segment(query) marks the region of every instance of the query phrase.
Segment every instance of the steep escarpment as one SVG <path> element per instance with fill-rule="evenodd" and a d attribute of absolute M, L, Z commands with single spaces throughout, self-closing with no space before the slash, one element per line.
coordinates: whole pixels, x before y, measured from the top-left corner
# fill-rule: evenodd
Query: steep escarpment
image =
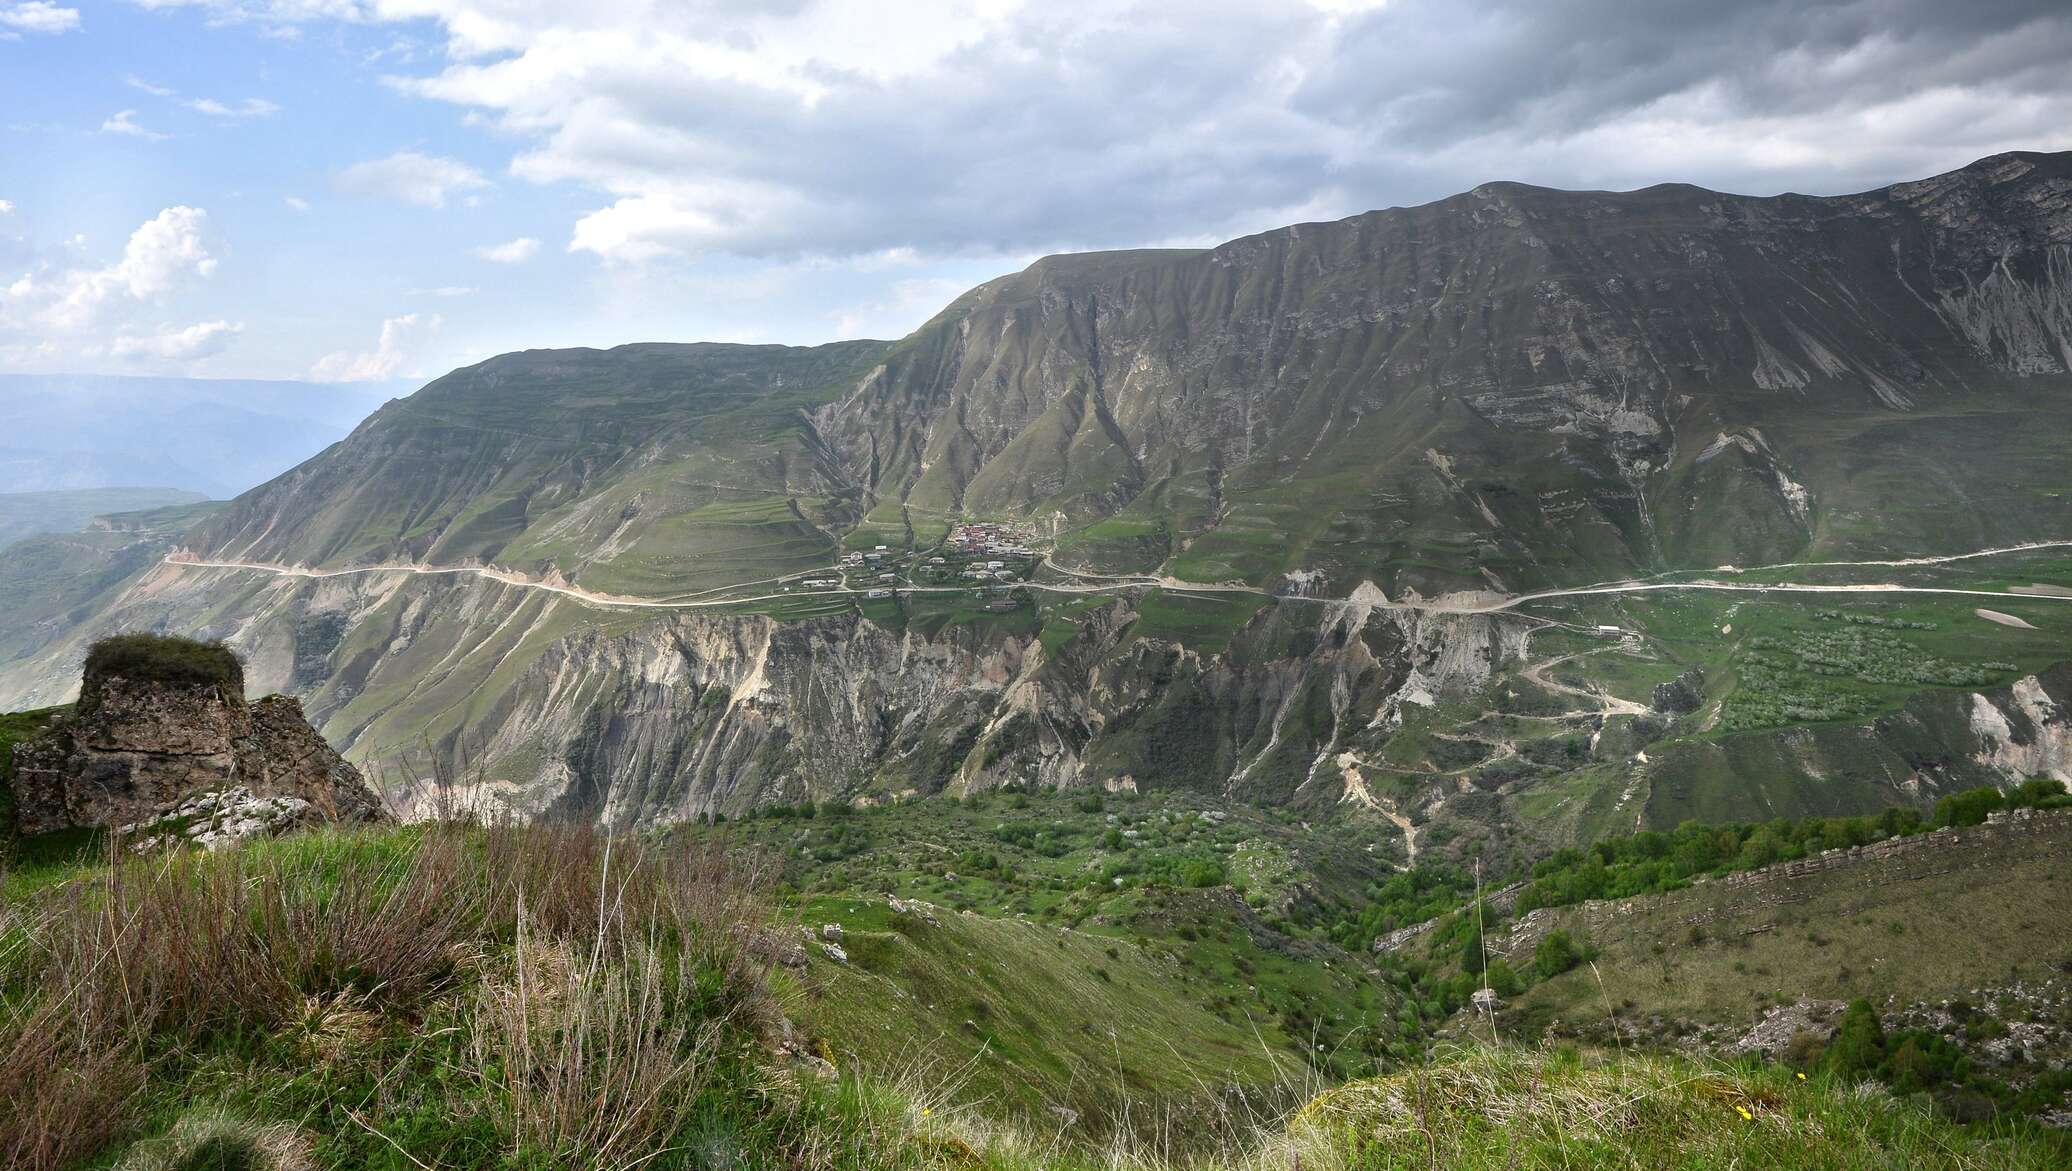
<path fill-rule="evenodd" d="M 1332 755 L 1382 733 L 1410 677 L 1434 688 L 1471 689 L 1525 645 L 1515 620 L 1467 616 L 1440 622 L 1402 612 L 1339 608 L 1298 621 L 1283 615 L 1248 626 L 1225 655 L 1130 636 L 1137 615 L 1126 597 L 1083 616 L 1076 635 L 1049 648 L 1034 638 L 957 627 L 929 636 L 853 616 L 788 623 L 763 616 L 682 615 L 609 629 L 581 628 L 541 649 L 437 752 L 476 765 L 454 777 L 462 798 L 532 815 L 552 810 L 621 825 L 735 814 L 772 802 L 871 800 L 1030 783 L 1047 787 L 1185 787 L 1252 800 L 1330 805 L 1340 792 Z M 419 748 L 410 723 L 385 718 L 354 732 L 349 752 L 378 759 L 409 759 Z M 418 801 L 454 796 L 420 783 Z"/>
<path fill-rule="evenodd" d="M 1696 738 L 1678 772 L 1616 760 L 1602 718 L 1640 709 L 1565 683 L 1532 728 L 1490 726 L 1448 750 L 1384 751 L 1397 729 L 1521 663 L 1535 619 L 1403 607 L 1432 597 L 1513 594 L 1683 568 L 1962 550 L 2072 535 L 2072 495 L 2056 491 L 2072 426 L 2072 156 L 2017 154 L 1859 196 L 1751 198 L 1674 185 L 1614 194 L 1491 184 L 1434 204 L 1282 229 L 1211 248 L 1053 257 L 971 291 L 905 340 L 817 346 L 649 345 L 508 354 L 453 373 L 384 408 L 331 450 L 178 533 L 104 546 L 38 544 L 33 616 L 0 623 L 0 706 L 60 703 L 88 639 L 121 628 L 228 639 L 263 685 L 294 691 L 334 743 L 393 782 L 440 777 L 528 813 L 560 808 L 616 822 L 737 810 L 767 801 L 999 784 L 1189 786 L 1264 800 L 1354 804 L 1409 822 L 1419 787 L 1501 807 L 1515 781 L 1574 738 L 1600 792 L 1546 802 L 1622 818 L 1721 798 L 1745 812 L 1763 756 L 1732 737 Z M 1008 522 L 1034 548 L 1023 586 L 867 581 L 832 567 L 850 550 L 928 553 L 958 521 Z"/>
<path fill-rule="evenodd" d="M 1892 420 L 1914 412 L 1941 412 L 2072 371 L 2066 276 L 2072 257 L 2072 165 L 2064 156 L 2006 155 L 1934 180 L 1846 198 L 1744 198 L 1675 185 L 1616 195 L 1493 184 L 1436 204 L 1284 229 L 1201 252 L 1058 257 L 975 290 L 894 351 L 852 395 L 816 413 L 816 423 L 880 503 L 873 520 L 908 523 L 887 502 L 904 502 L 923 518 L 958 509 L 1024 515 L 1070 530 L 1118 514 L 1162 535 L 1149 554 L 1092 530 L 1066 546 L 1086 558 L 1166 562 L 1184 574 L 1264 580 L 1283 568 L 1365 569 L 1387 588 L 1499 581 L 1507 589 L 1613 567 L 1778 559 L 1809 546 L 1860 547 L 1822 524 L 1825 514 L 1865 505 L 1874 473 L 1843 453 L 1848 444 L 1888 447 L 1950 490 L 2004 496 L 2003 476 Z M 1935 519 L 1898 516 L 1879 539 L 1897 543 Z M 1450 537 L 1458 542 L 1439 566 L 1415 555 Z"/>

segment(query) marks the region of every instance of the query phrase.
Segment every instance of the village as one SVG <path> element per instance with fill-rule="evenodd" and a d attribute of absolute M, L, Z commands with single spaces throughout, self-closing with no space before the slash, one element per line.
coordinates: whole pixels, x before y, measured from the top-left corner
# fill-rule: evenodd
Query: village
<path fill-rule="evenodd" d="M 973 599 L 983 602 L 985 610 L 1009 611 L 1024 603 L 1016 591 L 1042 561 L 1044 555 L 1029 544 L 1030 536 L 1019 527 L 1001 522 L 975 522 L 956 525 L 939 545 L 919 550 L 884 545 L 848 551 L 831 567 L 811 572 L 783 590 L 855 592 L 872 601 L 899 598 L 917 588 L 939 594 L 961 585 L 969 585 Z"/>

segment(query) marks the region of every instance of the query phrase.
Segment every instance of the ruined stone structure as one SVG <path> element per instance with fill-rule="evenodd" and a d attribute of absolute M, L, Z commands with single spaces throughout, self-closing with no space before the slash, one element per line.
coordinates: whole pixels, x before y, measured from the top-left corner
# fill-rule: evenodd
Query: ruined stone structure
<path fill-rule="evenodd" d="M 251 704 L 220 683 L 136 681 L 118 676 L 90 681 L 77 710 L 37 739 L 16 745 L 13 782 L 18 830 L 33 834 L 74 827 L 124 828 L 160 819 L 196 795 L 240 788 L 259 798 L 291 798 L 307 803 L 322 821 L 374 822 L 388 817 L 376 792 L 307 722 L 297 699 L 274 694 Z"/>

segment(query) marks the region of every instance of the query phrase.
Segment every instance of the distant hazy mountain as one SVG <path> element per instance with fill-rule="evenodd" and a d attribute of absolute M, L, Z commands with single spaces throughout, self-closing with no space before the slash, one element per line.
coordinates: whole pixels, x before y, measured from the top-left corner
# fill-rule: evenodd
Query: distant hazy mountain
<path fill-rule="evenodd" d="M 0 375 L 0 493 L 49 492 L 146 484 L 171 486 L 217 498 L 230 498 L 314 455 L 343 436 L 383 401 L 409 392 L 404 383 L 327 385 L 287 382 L 54 374 L 50 375 Z"/>
<path fill-rule="evenodd" d="M 194 503 L 206 499 L 202 493 L 179 489 L 152 487 L 114 487 L 61 491 L 0 494 L 0 548 L 36 533 L 62 534 L 80 531 L 96 516 Z"/>

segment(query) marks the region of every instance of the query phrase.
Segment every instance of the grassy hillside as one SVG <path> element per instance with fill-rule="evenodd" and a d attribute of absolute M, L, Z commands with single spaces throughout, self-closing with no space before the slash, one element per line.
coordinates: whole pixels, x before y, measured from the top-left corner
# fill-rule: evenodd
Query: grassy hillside
<path fill-rule="evenodd" d="M 2022 985 L 2059 988 L 2053 998 L 2072 1011 L 2072 991 L 2062 986 L 2072 963 L 2065 908 L 2072 896 L 2072 813 L 2061 810 L 2006 824 L 1939 832 L 1831 869 L 1802 873 L 1822 858 L 1633 899 L 1541 910 L 1490 942 L 1494 951 L 1525 967 L 1537 942 L 1560 929 L 1598 949 L 1597 972 L 1579 969 L 1537 985 L 1508 1005 L 1502 1023 L 1532 1035 L 1553 1027 L 1587 1033 L 1604 1021 L 1607 995 L 1627 1019 L 1728 1039 L 1749 1027 L 1761 1010 L 1801 999 L 1844 1001 L 1864 996 L 1883 1006 L 1977 997 L 1981 990 Z"/>
<path fill-rule="evenodd" d="M 1103 1094 L 1112 1138 L 1090 1142 L 1079 1118 L 964 1094 L 974 1062 L 916 1061 L 897 1077 L 843 1059 L 837 1026 L 785 1015 L 835 961 L 823 948 L 801 974 L 787 951 L 800 937 L 757 897 L 754 863 L 690 845 L 604 839 L 586 830 L 421 828 L 290 838 L 213 855 L 176 855 L 34 874 L 0 903 L 0 998 L 0 1168 L 41 1171 L 69 1168 L 692 1168 L 1249 1168 L 1710 1167 L 1732 1157 L 1783 1168 L 2055 1167 L 2069 1152 L 2062 1138 L 2021 1124 L 1957 1126 L 1904 1102 L 1828 1079 L 1662 1058 L 1519 1049 L 1454 1051 L 1374 1077 L 1337 1084 L 1303 1072 L 1280 1075 L 1279 1092 L 1180 1104 L 1090 1066 L 1075 1079 L 1089 1101 Z M 1165 1060 L 1202 1069 L 1215 1061 L 1216 1027 L 1160 1004 L 1158 963 L 1040 942 L 1032 927 L 957 917 L 937 926 L 859 919 L 843 974 L 877 990 L 820 993 L 816 1010 L 854 1030 L 907 1027 L 909 999 L 1000 997 L 979 1027 L 997 1030 L 1013 1076 L 1098 1048 L 1062 1035 L 1057 1025 L 1115 1028 L 1105 1045 L 1126 1068 L 1155 1025 Z M 1114 981 L 1054 980 L 1099 961 Z"/>
<path fill-rule="evenodd" d="M 1022 1107 L 1063 1103 L 1092 1120 L 1119 1083 L 1142 1095 L 1198 1099 L 1205 1084 L 1240 1082 L 1259 1088 L 1313 1065 L 1339 1078 L 1370 1071 L 1395 1049 L 1399 993 L 1370 979 L 1366 964 L 1304 925 L 1354 907 L 1388 867 L 1369 852 L 1376 824 L 1308 824 L 1295 816 L 1181 794 L 1081 796 L 1010 792 L 864 808 L 786 809 L 703 832 L 771 850 L 782 862 L 787 906 L 813 929 L 834 922 L 856 941 L 849 967 L 826 964 L 816 951 L 798 1010 L 876 1070 L 895 1069 L 924 1051 L 944 1066 L 968 1066 L 973 1094 Z M 915 994 L 910 1001 L 885 1001 L 885 979 Z"/>

